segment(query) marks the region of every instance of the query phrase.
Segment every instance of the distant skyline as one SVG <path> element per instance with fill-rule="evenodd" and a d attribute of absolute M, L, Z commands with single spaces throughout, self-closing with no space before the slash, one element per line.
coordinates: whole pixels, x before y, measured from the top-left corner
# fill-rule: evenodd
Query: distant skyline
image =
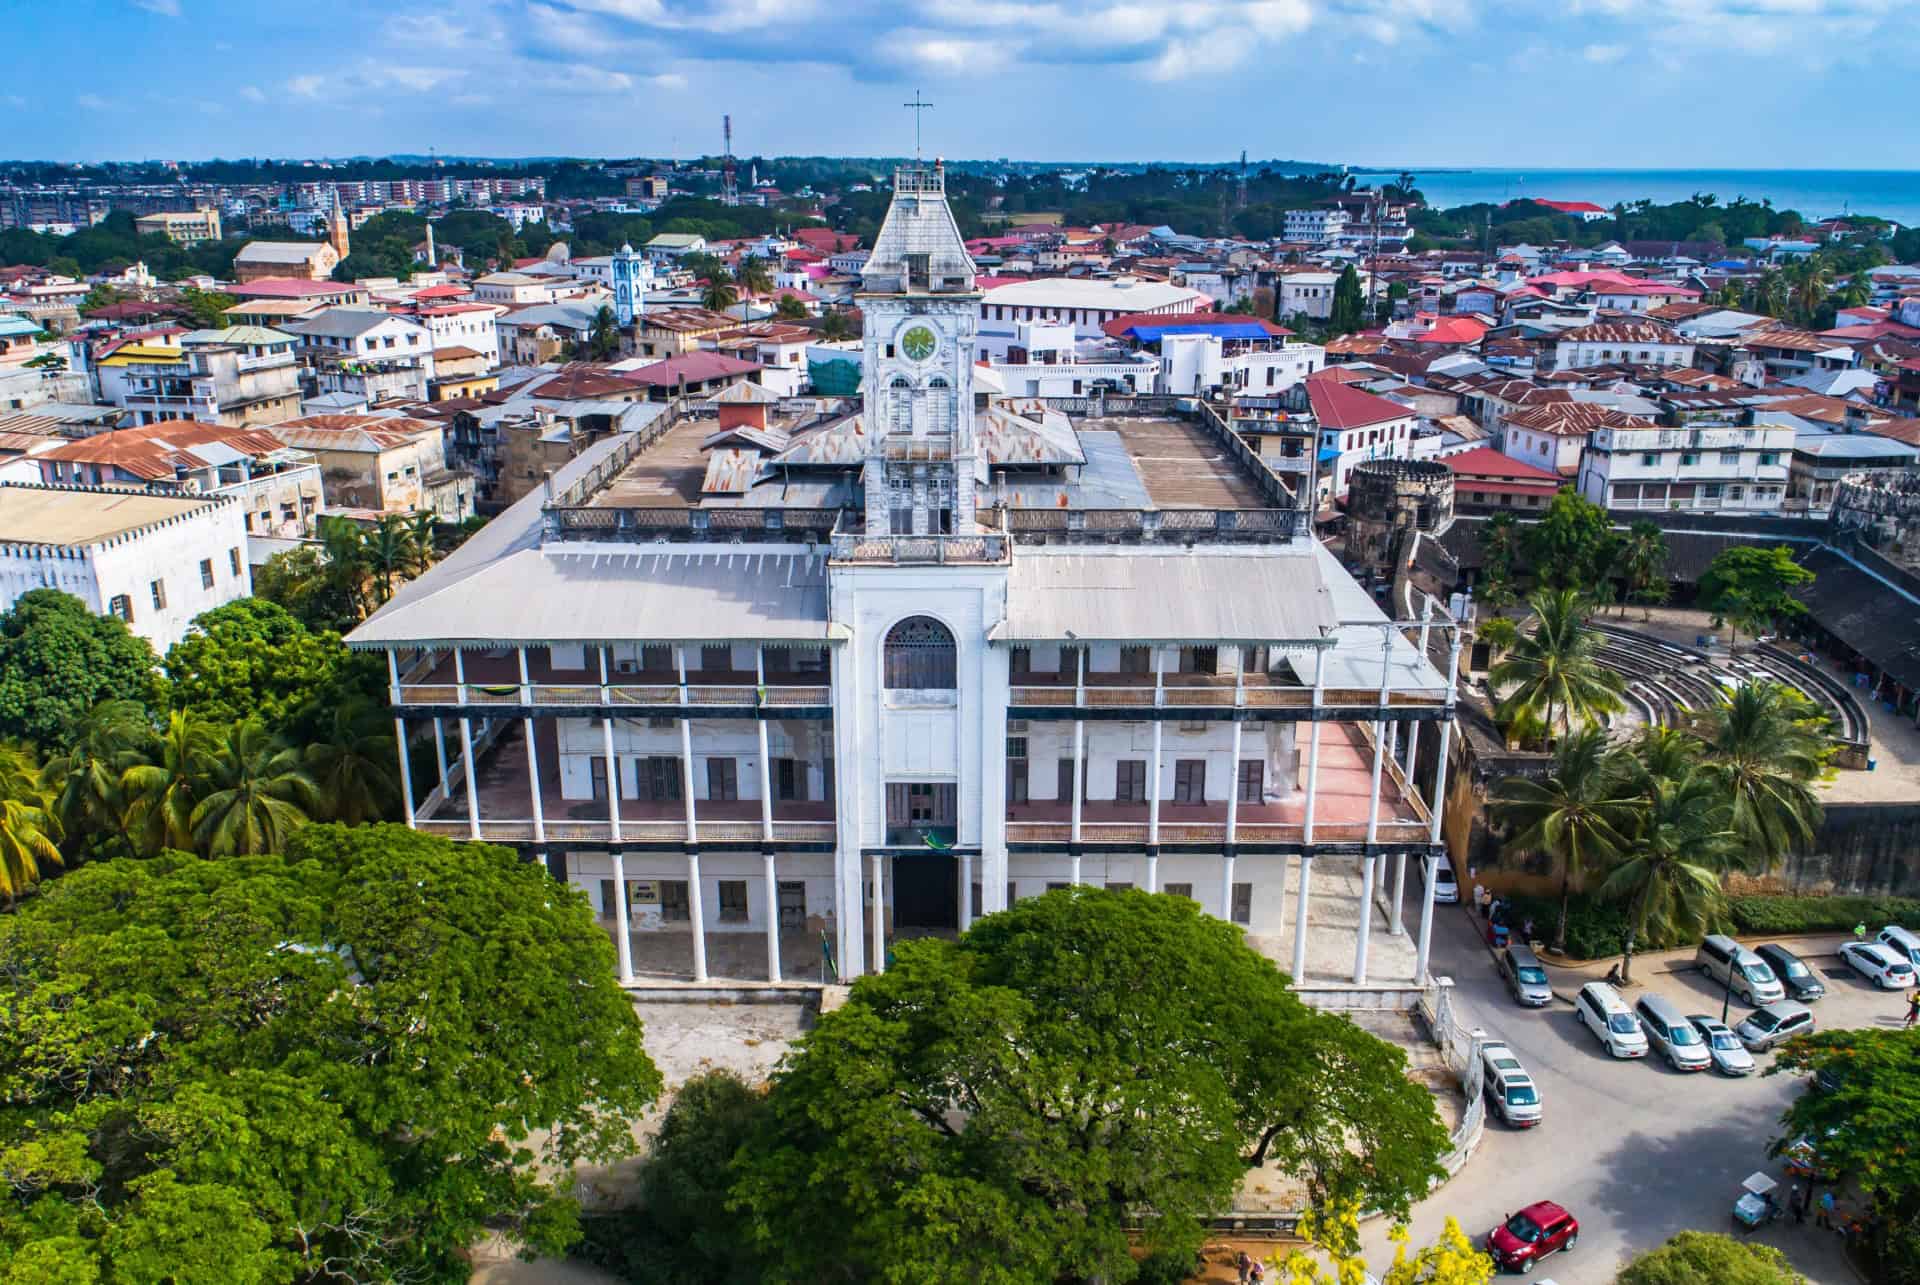
<path fill-rule="evenodd" d="M 9 78 L 0 88 L 17 128 L 3 150 L 24 158 L 72 161 L 385 154 L 692 156 L 720 150 L 720 114 L 731 111 L 739 154 L 894 155 L 913 150 L 913 115 L 901 105 L 918 88 L 935 104 L 924 122 L 928 154 L 1028 160 L 1227 160 L 1239 154 L 1419 168 L 1920 169 L 1920 133 L 1889 124 L 1906 90 L 1886 73 L 1920 53 L 1920 25 L 1902 18 L 1904 0 L 1166 0 L 443 0 L 429 6 L 346 0 L 310 6 L 241 4 L 237 0 L 74 0 L 58 5 L 8 7 Z"/>

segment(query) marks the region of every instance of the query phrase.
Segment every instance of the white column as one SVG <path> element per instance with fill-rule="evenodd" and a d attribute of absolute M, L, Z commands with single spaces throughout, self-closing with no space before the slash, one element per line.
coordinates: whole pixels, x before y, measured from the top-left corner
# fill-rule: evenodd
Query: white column
<path fill-rule="evenodd" d="M 608 794 L 610 837 L 613 842 L 619 842 L 622 837 L 620 810 L 620 773 L 614 745 L 611 710 L 609 708 L 602 719 L 604 756 L 606 761 L 606 774 Z"/>
<path fill-rule="evenodd" d="M 685 812 L 686 842 L 691 845 L 697 842 L 697 825 L 695 799 L 694 765 L 691 747 L 690 719 L 684 716 L 678 721 L 681 740 Z M 676 648 L 680 683 L 679 702 L 684 709 L 688 704 L 688 690 L 686 682 L 685 647 Z"/>
<path fill-rule="evenodd" d="M 1430 810 L 1430 843 L 1441 843 L 1449 747 L 1452 728 L 1452 716 L 1450 710 L 1448 721 L 1442 725 L 1438 759 L 1436 764 L 1434 789 Z"/>
<path fill-rule="evenodd" d="M 468 702 L 468 693 L 464 672 L 463 651 L 456 647 L 453 652 L 456 682 L 456 703 L 465 706 Z"/>
<path fill-rule="evenodd" d="M 1407 855 L 1403 852 L 1393 854 L 1393 889 L 1390 910 L 1390 932 L 1396 936 L 1406 936 L 1403 919 L 1403 907 L 1406 877 Z"/>
<path fill-rule="evenodd" d="M 1377 721 L 1374 725 L 1374 751 L 1371 776 L 1371 790 L 1366 837 L 1366 842 L 1371 845 L 1377 842 L 1377 830 L 1379 821 L 1382 772 L 1386 754 L 1383 738 L 1385 724 Z"/>
<path fill-rule="evenodd" d="M 1421 916 L 1417 937 L 1415 977 L 1415 985 L 1424 985 L 1427 978 L 1433 916 L 1435 908 L 1434 894 L 1438 858 L 1430 854 L 1424 858 L 1424 889 Z"/>
<path fill-rule="evenodd" d="M 832 726 L 835 754 L 834 957 L 839 979 L 843 985 L 865 970 L 863 919 L 864 896 L 860 853 L 864 835 L 859 768 L 862 750 L 855 714 L 859 707 L 860 678 L 851 647 L 834 647 L 829 650 L 830 683 L 834 707 Z"/>
<path fill-rule="evenodd" d="M 1404 749 L 1401 767 L 1410 791 L 1413 787 L 1415 766 L 1417 760 L 1420 726 L 1418 722 L 1409 721 L 1404 726 Z"/>
<path fill-rule="evenodd" d="M 704 935 L 704 921 L 700 858 L 697 851 L 689 851 L 687 855 L 688 869 L 689 908 L 692 933 L 693 971 L 695 981 L 706 981 L 708 977 Z"/>
<path fill-rule="evenodd" d="M 1243 738 L 1243 724 L 1236 720 L 1232 725 L 1230 759 L 1227 789 L 1227 817 L 1225 842 L 1230 847 L 1237 842 L 1237 816 L 1240 760 Z"/>
<path fill-rule="evenodd" d="M 1317 785 L 1322 729 L 1321 715 L 1323 711 L 1325 668 L 1327 648 L 1317 648 L 1314 682 L 1311 701 L 1313 716 L 1311 727 L 1303 829 L 1303 842 L 1310 846 L 1314 841 L 1314 833 L 1317 796 Z"/>
<path fill-rule="evenodd" d="M 870 856 L 870 881 L 872 916 L 870 932 L 871 936 L 871 955 L 868 971 L 877 974 L 885 971 L 885 937 L 883 881 L 883 856 L 877 853 Z"/>
<path fill-rule="evenodd" d="M 525 706 L 532 706 L 532 690 L 530 682 L 526 648 L 521 646 L 516 648 L 517 653 L 521 703 Z"/>
<path fill-rule="evenodd" d="M 761 825 L 763 841 L 771 843 L 774 837 L 773 816 L 773 794 L 768 727 L 765 718 L 756 718 L 760 764 Z"/>
<path fill-rule="evenodd" d="M 1163 722 L 1157 718 L 1153 723 L 1152 752 L 1148 781 L 1149 787 L 1149 829 L 1147 842 L 1151 847 L 1159 843 L 1159 826 L 1161 789 Z"/>
<path fill-rule="evenodd" d="M 1082 884 L 1082 856 L 1076 852 L 1071 855 L 1070 886 L 1077 887 Z"/>
<path fill-rule="evenodd" d="M 534 841 L 542 844 L 545 840 L 544 817 L 539 775 L 535 726 L 533 718 L 529 716 L 522 721 L 526 746 L 530 800 L 532 812 Z"/>
<path fill-rule="evenodd" d="M 973 863 L 971 854 L 962 853 L 958 859 L 959 901 L 958 930 L 965 933 L 972 925 L 972 899 L 971 890 Z"/>
<path fill-rule="evenodd" d="M 1223 858 L 1221 889 L 1222 919 L 1232 923 L 1232 898 L 1236 859 L 1230 851 Z"/>
<path fill-rule="evenodd" d="M 1300 862 L 1300 878 L 1297 896 L 1292 974 L 1295 985 L 1299 985 L 1305 975 L 1306 961 L 1310 888 L 1313 858 L 1309 855 L 1303 855 Z"/>
<path fill-rule="evenodd" d="M 1159 892 L 1158 879 L 1158 855 L 1150 852 L 1146 858 L 1146 892 L 1155 893 Z"/>
<path fill-rule="evenodd" d="M 405 815 L 405 822 L 409 828 L 416 828 L 415 803 L 410 772 L 410 760 L 405 719 L 395 716 L 394 723 L 401 786 Z"/>
<path fill-rule="evenodd" d="M 388 666 L 390 693 L 390 704 L 397 707 L 402 703 L 397 653 L 394 649 L 389 648 L 385 651 Z"/>
<path fill-rule="evenodd" d="M 630 983 L 633 979 L 629 917 L 627 902 L 627 883 L 625 877 L 624 854 L 616 850 L 612 854 L 614 878 L 614 907 L 616 926 L 616 947 L 620 980 L 624 983 Z"/>
<path fill-rule="evenodd" d="M 441 793 L 443 802 L 449 793 L 449 766 L 446 751 L 444 728 L 441 718 L 436 715 L 433 720 L 436 756 Z"/>
<path fill-rule="evenodd" d="M 1361 985 L 1366 982 L 1373 896 L 1375 883 L 1374 864 L 1370 859 L 1363 862 L 1363 880 L 1353 977 L 1354 984 Z"/>
<path fill-rule="evenodd" d="M 1073 756 L 1071 779 L 1072 797 L 1070 807 L 1071 825 L 1070 834 L 1071 842 L 1077 845 L 1081 840 L 1082 822 L 1082 800 L 1085 790 L 1083 779 L 1084 765 L 1084 720 L 1075 720 L 1074 727 Z"/>
<path fill-rule="evenodd" d="M 463 716 L 460 720 L 460 730 L 464 779 L 467 796 L 467 808 L 470 838 L 478 840 L 481 836 L 474 765 L 474 753 L 471 734 L 471 720 Z"/>
<path fill-rule="evenodd" d="M 771 982 L 783 981 L 780 945 L 778 890 L 775 861 L 775 853 L 766 850 L 763 854 L 763 860 L 766 912 L 766 930 L 768 961 L 768 977 Z"/>

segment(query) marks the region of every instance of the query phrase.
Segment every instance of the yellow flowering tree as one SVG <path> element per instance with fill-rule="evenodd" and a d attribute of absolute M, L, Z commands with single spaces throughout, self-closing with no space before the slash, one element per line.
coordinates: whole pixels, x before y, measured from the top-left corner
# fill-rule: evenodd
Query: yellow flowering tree
<path fill-rule="evenodd" d="M 1280 1285 L 1367 1285 L 1370 1279 L 1359 1246 L 1359 1218 L 1356 1206 L 1346 1205 L 1323 1211 L 1308 1211 L 1300 1221 L 1299 1232 L 1310 1248 L 1295 1249 L 1272 1260 Z M 1395 1225 L 1389 1236 L 1395 1247 L 1394 1259 L 1380 1280 L 1380 1285 L 1489 1285 L 1496 1273 L 1492 1259 L 1475 1247 L 1456 1219 L 1449 1216 L 1436 1242 L 1415 1252 L 1410 1249 L 1410 1234 L 1405 1224 Z"/>

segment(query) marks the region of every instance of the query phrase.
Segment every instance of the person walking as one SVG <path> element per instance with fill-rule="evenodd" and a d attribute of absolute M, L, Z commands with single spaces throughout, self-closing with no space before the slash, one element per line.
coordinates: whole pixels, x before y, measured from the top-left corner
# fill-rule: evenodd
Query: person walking
<path fill-rule="evenodd" d="M 1908 1028 L 1915 1027 L 1916 1021 L 1920 1021 L 1920 988 L 1916 990 L 1908 996 L 1908 1009 L 1904 1025 Z"/>
<path fill-rule="evenodd" d="M 1807 1190 L 1802 1184 L 1795 1182 L 1790 1189 L 1789 1205 L 1795 1217 L 1796 1224 L 1804 1224 L 1805 1216 L 1805 1199 Z"/>
<path fill-rule="evenodd" d="M 1236 1265 L 1237 1277 L 1239 1285 L 1248 1285 L 1252 1263 L 1246 1252 L 1242 1250 L 1236 1255 Z"/>
<path fill-rule="evenodd" d="M 1835 1200 L 1831 1190 L 1821 1193 L 1819 1200 L 1819 1211 L 1816 1217 L 1816 1226 L 1830 1230 L 1836 1230 L 1833 1218 L 1835 1207 Z"/>

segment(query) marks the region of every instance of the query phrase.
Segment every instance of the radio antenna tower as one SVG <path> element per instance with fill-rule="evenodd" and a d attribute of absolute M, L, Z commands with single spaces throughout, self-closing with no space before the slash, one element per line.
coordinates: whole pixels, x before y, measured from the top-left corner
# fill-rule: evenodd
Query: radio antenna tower
<path fill-rule="evenodd" d="M 736 164 L 733 154 L 730 113 L 723 117 L 723 132 L 724 152 L 722 166 L 722 204 L 730 206 L 739 205 Z"/>
<path fill-rule="evenodd" d="M 1247 169 L 1248 163 L 1246 151 L 1243 147 L 1240 157 L 1236 196 L 1236 210 L 1245 210 L 1248 201 L 1247 180 Z"/>

